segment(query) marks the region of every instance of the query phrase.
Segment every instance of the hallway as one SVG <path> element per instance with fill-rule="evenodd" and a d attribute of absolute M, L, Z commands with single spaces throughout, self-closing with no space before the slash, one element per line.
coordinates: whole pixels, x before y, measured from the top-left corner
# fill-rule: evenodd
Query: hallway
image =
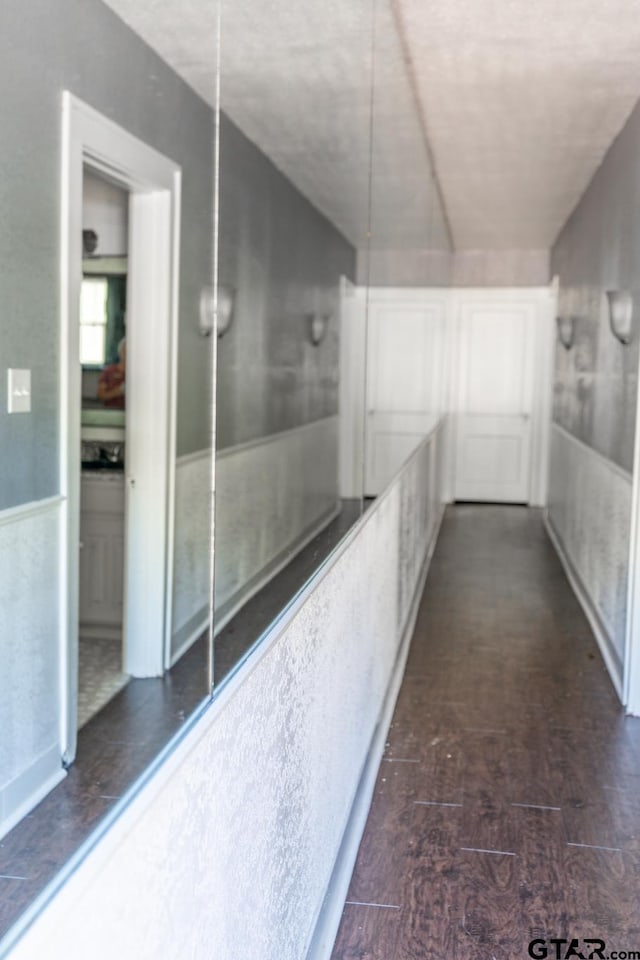
<path fill-rule="evenodd" d="M 448 508 L 427 580 L 406 669 L 332 960 L 515 960 L 532 956 L 557 956 L 549 938 L 581 939 L 579 945 L 558 946 L 558 956 L 589 956 L 594 946 L 584 946 L 584 937 L 606 941 L 603 957 L 640 949 L 640 719 L 625 719 L 586 620 L 568 584 L 537 511 L 522 508 L 466 505 Z M 530 940 L 547 938 L 546 953 L 540 943 L 528 953 Z"/>

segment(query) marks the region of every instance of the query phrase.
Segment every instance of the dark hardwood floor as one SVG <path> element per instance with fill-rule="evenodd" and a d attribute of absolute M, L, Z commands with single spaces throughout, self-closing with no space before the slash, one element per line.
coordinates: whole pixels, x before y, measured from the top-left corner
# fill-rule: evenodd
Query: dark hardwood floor
<path fill-rule="evenodd" d="M 162 679 L 133 680 L 79 731 L 77 757 L 66 778 L 0 842 L 0 954 L 3 936 L 55 876 L 185 723 L 190 714 L 207 698 L 207 634 L 203 635 Z M 343 501 L 341 514 L 312 541 L 237 614 L 215 639 L 215 686 L 229 677 L 235 667 L 246 657 L 269 625 L 324 561 L 360 516 L 360 501 Z"/>
<path fill-rule="evenodd" d="M 448 508 L 430 571 L 372 805 L 333 953 L 333 960 L 512 960 L 527 958 L 530 940 L 547 938 L 546 955 L 535 945 L 533 956 L 588 956 L 598 945 L 584 946 L 584 937 L 604 940 L 603 957 L 614 951 L 640 951 L 640 720 L 624 717 L 589 628 L 542 527 L 540 513 L 521 507 L 462 506 Z M 550 944 L 549 938 L 569 940 L 568 944 Z M 573 937 L 581 940 L 569 954 Z"/>

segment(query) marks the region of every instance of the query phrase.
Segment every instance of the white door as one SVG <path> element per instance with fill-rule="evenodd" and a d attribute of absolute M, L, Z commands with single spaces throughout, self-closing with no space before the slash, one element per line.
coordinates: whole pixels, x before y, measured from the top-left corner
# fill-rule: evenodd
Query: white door
<path fill-rule="evenodd" d="M 435 424 L 442 410 L 444 377 L 445 303 L 443 298 L 435 299 L 430 303 L 423 293 L 421 297 L 389 299 L 377 303 L 373 294 L 368 318 L 366 460 L 365 496 L 375 496 L 381 493 L 406 459 Z"/>
<path fill-rule="evenodd" d="M 454 499 L 458 500 L 529 503 L 530 493 L 536 304 L 516 301 L 509 303 L 461 303 L 459 309 L 457 374 L 458 380 L 455 431 Z"/>

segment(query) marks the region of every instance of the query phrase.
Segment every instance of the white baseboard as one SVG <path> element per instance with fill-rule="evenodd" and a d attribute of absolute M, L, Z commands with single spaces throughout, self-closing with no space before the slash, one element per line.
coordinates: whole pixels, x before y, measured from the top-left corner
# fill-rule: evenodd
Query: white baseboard
<path fill-rule="evenodd" d="M 574 593 L 580 604 L 594 635 L 615 690 L 621 702 L 624 703 L 622 674 L 622 666 L 619 662 L 614 649 L 612 641 L 594 605 L 583 581 L 566 551 L 559 534 L 555 529 L 551 520 L 548 510 L 544 510 L 543 517 L 546 530 L 559 558 L 565 573 Z"/>
<path fill-rule="evenodd" d="M 445 507 L 441 506 L 416 587 L 411 607 L 403 632 L 400 646 L 381 713 L 371 741 L 343 837 L 326 894 L 315 925 L 306 960 L 330 960 L 340 923 L 351 878 L 369 813 L 379 769 L 384 753 L 388 732 L 403 679 L 406 663 L 429 568 L 438 538 Z"/>
<path fill-rule="evenodd" d="M 0 839 L 16 826 L 66 775 L 62 762 L 60 747 L 56 745 L 37 760 L 25 771 L 0 790 Z"/>

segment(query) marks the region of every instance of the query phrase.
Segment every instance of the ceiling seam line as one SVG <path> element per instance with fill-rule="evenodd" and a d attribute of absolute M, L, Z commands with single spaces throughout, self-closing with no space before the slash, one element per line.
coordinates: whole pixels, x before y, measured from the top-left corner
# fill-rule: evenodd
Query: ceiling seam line
<path fill-rule="evenodd" d="M 417 111 L 420 128 L 427 156 L 440 202 L 452 253 L 456 253 L 456 246 L 450 219 L 441 184 L 435 159 L 429 138 L 424 108 L 417 83 L 403 19 L 399 6 L 399 0 L 390 0 L 392 13 L 397 29 L 410 86 Z"/>

